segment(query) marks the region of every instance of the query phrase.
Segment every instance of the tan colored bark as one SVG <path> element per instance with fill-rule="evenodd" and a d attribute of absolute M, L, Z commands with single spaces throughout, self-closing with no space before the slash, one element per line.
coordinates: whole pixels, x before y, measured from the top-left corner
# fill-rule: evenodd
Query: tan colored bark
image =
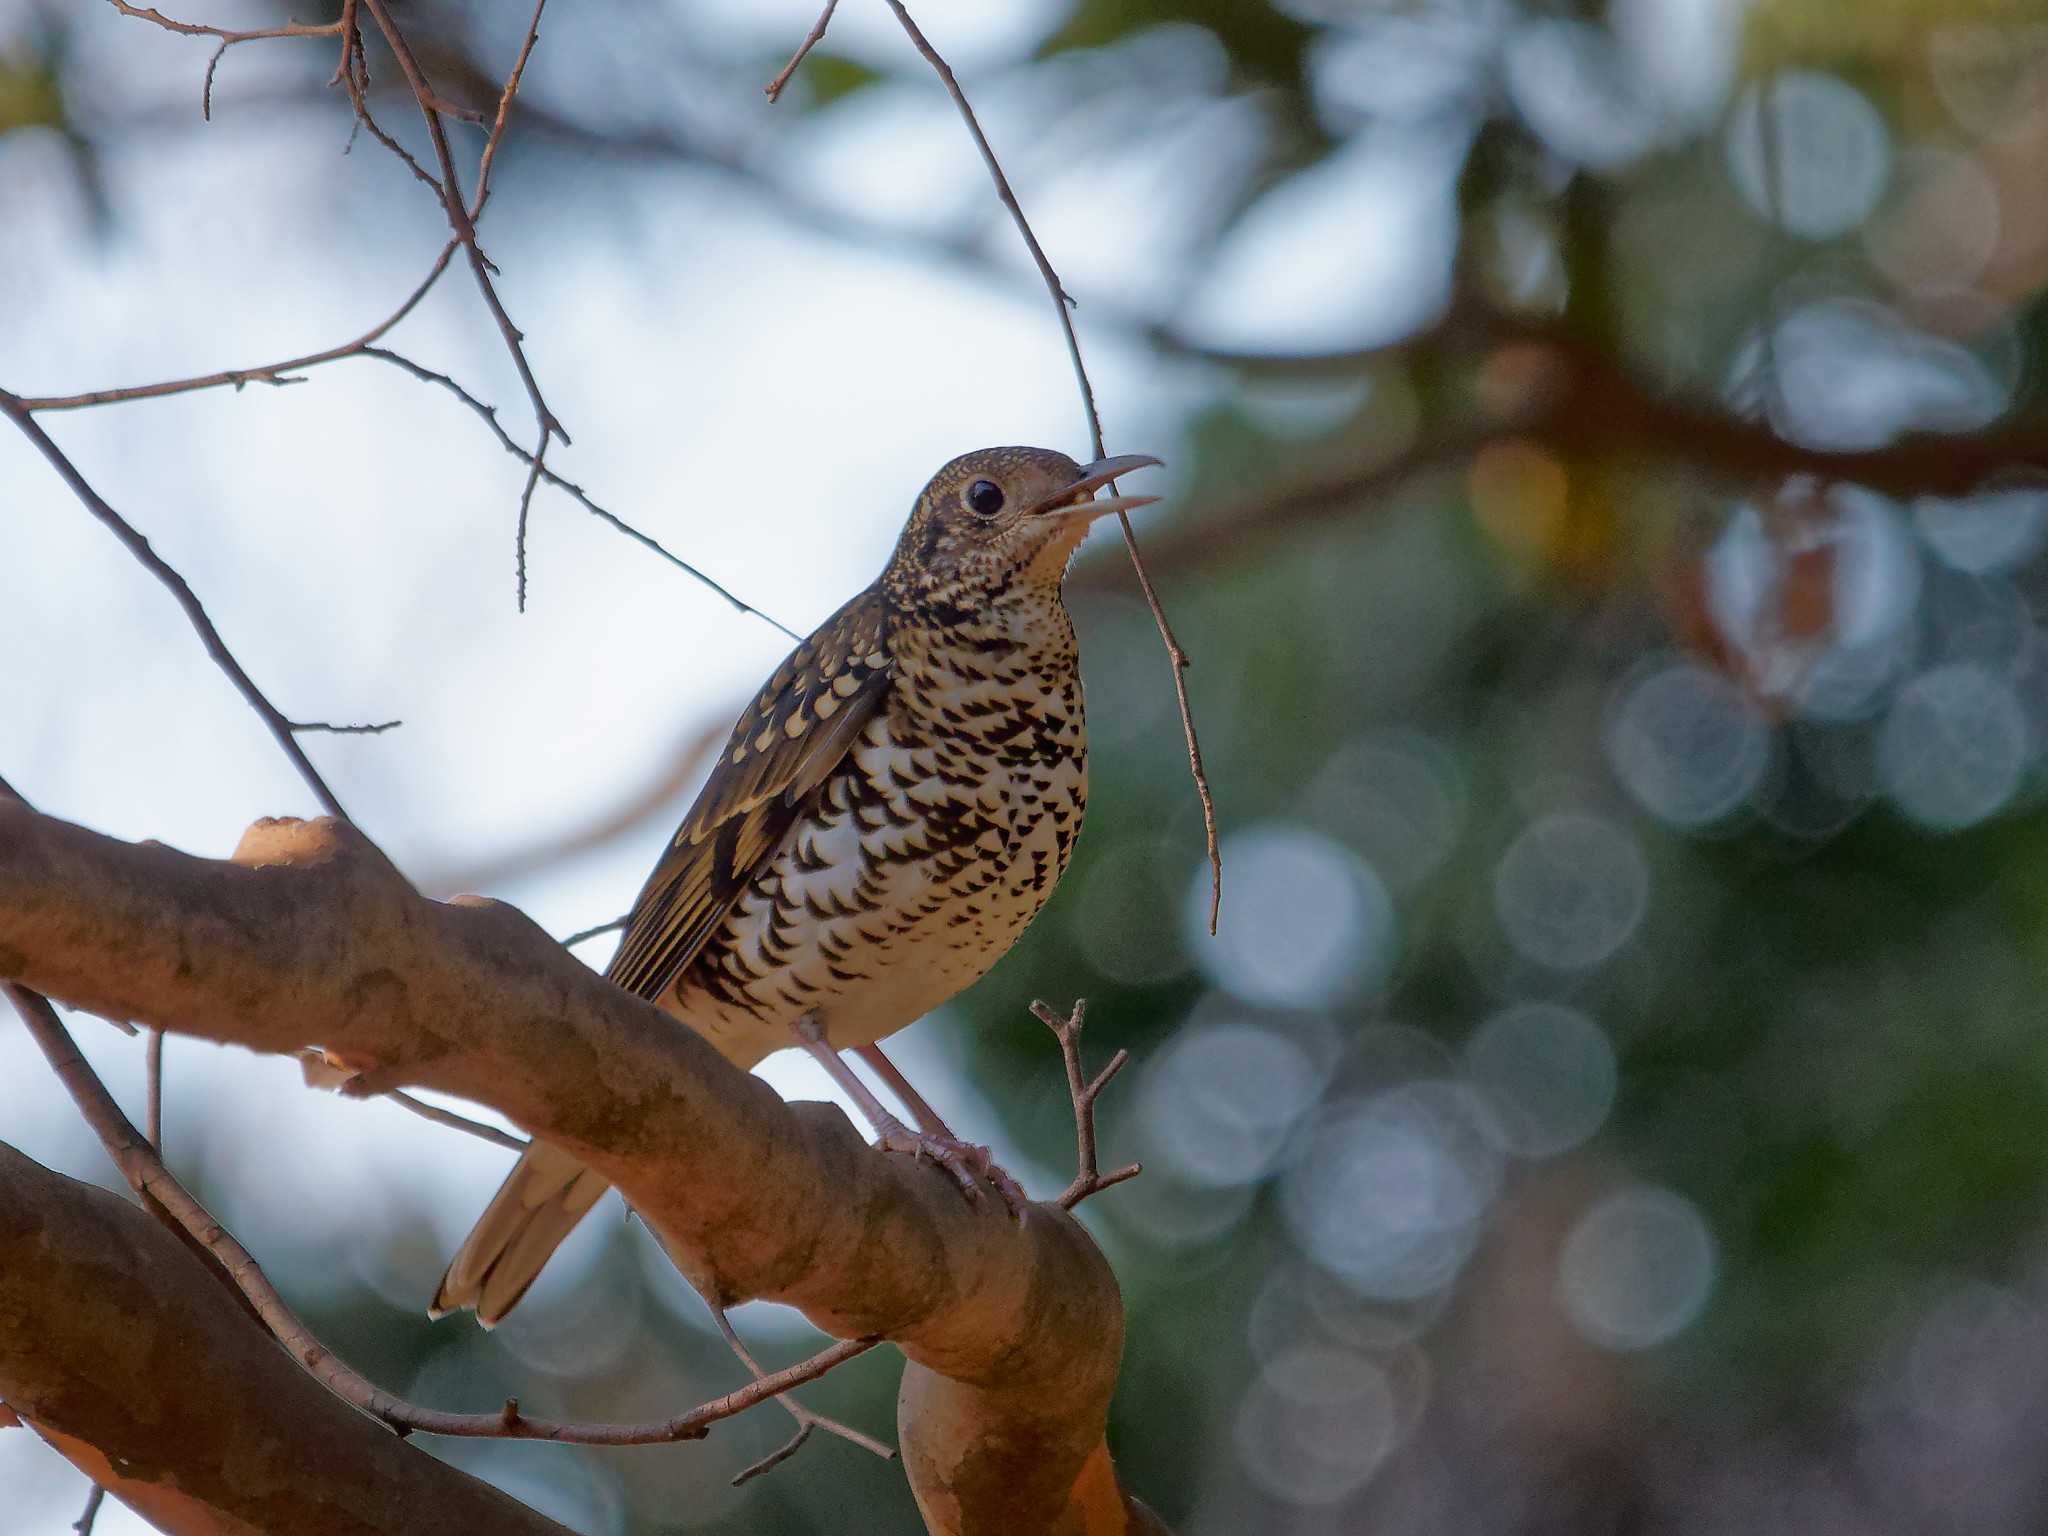
<path fill-rule="evenodd" d="M 413 1536 L 427 1507 L 447 1518 L 437 1529 L 501 1533 L 505 1536 L 567 1536 L 565 1529 L 466 1473 L 415 1450 L 320 1386 L 252 1322 L 231 1291 L 159 1223 L 120 1196 L 62 1177 L 0 1144 L 0 1397 L 89 1476 L 163 1530 L 225 1536 Z"/>
<path fill-rule="evenodd" d="M 937 1169 L 871 1150 L 835 1106 L 786 1103 L 653 1008 L 602 981 L 513 908 L 473 898 L 445 904 L 422 899 L 360 835 L 340 822 L 259 821 L 229 862 L 109 838 L 0 802 L 0 976 L 105 1015 L 276 1053 L 320 1045 L 370 1072 L 366 1087 L 426 1086 L 492 1105 L 529 1132 L 568 1147 L 619 1187 L 707 1296 L 785 1301 L 838 1337 L 881 1334 L 908 1356 L 898 1413 L 905 1466 L 930 1530 L 943 1536 L 1048 1532 L 1117 1536 L 1130 1526 L 1127 1500 L 1103 1500 L 1099 1450 L 1122 1347 L 1122 1303 L 1106 1261 L 1078 1223 L 1048 1204 L 1014 1224 L 995 1201 L 970 1205 Z"/>

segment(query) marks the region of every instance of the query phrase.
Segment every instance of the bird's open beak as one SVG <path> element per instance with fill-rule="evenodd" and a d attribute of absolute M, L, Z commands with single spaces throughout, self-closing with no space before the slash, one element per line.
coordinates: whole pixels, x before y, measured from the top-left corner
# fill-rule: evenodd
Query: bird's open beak
<path fill-rule="evenodd" d="M 1149 505 L 1159 500 L 1157 496 L 1113 496 L 1095 499 L 1094 491 L 1117 478 L 1145 467 L 1160 466 L 1162 461 L 1150 455 L 1135 454 L 1105 458 L 1083 467 L 1079 478 L 1032 507 L 1027 515 L 1055 516 L 1065 520 L 1091 521 L 1101 516 Z"/>

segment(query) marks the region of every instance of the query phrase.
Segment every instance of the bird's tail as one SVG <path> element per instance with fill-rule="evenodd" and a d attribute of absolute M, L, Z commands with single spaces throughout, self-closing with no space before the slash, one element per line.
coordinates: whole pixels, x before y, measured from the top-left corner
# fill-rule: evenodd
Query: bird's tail
<path fill-rule="evenodd" d="M 549 1258 L 609 1186 L 602 1178 L 568 1153 L 537 1140 L 528 1146 L 455 1256 L 440 1283 L 429 1310 L 434 1318 L 467 1305 L 474 1308 L 483 1327 L 492 1327 L 518 1303 Z"/>

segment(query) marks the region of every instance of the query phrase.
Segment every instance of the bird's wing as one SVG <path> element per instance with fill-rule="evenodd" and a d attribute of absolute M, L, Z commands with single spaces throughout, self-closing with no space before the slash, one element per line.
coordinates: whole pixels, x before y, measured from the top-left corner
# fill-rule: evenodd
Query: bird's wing
<path fill-rule="evenodd" d="M 841 762 L 882 703 L 891 673 L 880 594 L 871 588 L 845 605 L 793 651 L 745 709 L 706 784 L 635 903 L 624 937 L 606 973 L 612 981 L 644 997 L 659 998 L 711 937 L 753 877 L 775 855 L 810 797 Z"/>

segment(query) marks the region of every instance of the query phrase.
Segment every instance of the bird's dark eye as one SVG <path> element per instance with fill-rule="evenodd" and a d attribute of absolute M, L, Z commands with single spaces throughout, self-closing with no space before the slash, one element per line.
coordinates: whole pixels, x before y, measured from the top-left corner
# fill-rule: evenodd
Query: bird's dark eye
<path fill-rule="evenodd" d="M 1006 500 L 1002 489 L 992 481 L 981 479 L 972 483 L 965 494 L 967 502 L 974 512 L 983 516 L 992 516 L 1001 510 Z"/>

